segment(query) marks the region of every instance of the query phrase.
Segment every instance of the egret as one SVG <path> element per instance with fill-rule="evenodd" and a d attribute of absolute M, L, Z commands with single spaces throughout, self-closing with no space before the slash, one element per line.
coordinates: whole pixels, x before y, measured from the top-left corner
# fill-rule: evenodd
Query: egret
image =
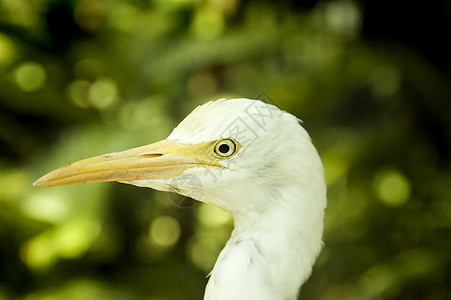
<path fill-rule="evenodd" d="M 309 278 L 314 263 L 322 248 L 323 221 L 326 204 L 326 187 L 322 163 L 309 135 L 296 117 L 274 106 L 258 100 L 240 98 L 211 101 L 198 107 L 181 122 L 165 140 L 140 147 L 81 160 L 53 171 L 37 180 L 34 186 L 54 186 L 112 181 L 116 181 L 163 191 L 170 191 L 194 198 L 199 201 L 213 204 L 229 212 L 234 220 L 234 228 L 229 240 L 216 261 L 205 291 L 204 299 L 213 300 L 251 299 L 268 300 L 297 300 L 301 285 Z"/>

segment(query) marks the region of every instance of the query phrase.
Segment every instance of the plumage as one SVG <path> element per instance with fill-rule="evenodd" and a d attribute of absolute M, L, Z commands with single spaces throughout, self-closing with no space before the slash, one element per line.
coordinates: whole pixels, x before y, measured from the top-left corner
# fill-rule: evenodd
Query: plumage
<path fill-rule="evenodd" d="M 174 191 L 180 194 L 192 197 L 202 202 L 214 204 L 231 213 L 234 219 L 234 229 L 230 239 L 220 254 L 209 279 L 204 298 L 209 300 L 246 299 L 296 300 L 301 286 L 310 275 L 314 262 L 322 247 L 323 218 L 326 205 L 326 188 L 321 160 L 309 136 L 296 117 L 273 106 L 257 100 L 241 99 L 219 99 L 198 107 L 177 126 L 166 140 L 149 145 L 121 152 L 108 154 L 77 162 L 49 173 L 36 182 L 36 186 L 47 186 L 105 181 L 118 181 L 165 191 Z"/>

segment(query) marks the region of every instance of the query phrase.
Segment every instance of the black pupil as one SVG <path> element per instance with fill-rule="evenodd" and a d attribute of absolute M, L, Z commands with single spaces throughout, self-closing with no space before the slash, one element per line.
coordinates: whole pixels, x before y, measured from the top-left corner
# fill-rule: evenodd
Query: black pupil
<path fill-rule="evenodd" d="M 219 151 L 224 154 L 228 153 L 230 150 L 230 146 L 226 144 L 223 144 L 219 146 Z"/>

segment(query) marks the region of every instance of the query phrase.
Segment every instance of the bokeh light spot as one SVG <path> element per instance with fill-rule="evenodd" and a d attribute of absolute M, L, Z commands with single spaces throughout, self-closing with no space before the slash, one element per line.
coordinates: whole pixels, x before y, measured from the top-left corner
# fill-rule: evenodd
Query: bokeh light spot
<path fill-rule="evenodd" d="M 35 62 L 24 62 L 17 67 L 14 74 L 15 80 L 18 86 L 25 92 L 32 92 L 40 90 L 44 85 L 46 81 L 46 77 L 47 77 L 45 69 L 39 64 Z"/>
<path fill-rule="evenodd" d="M 12 200 L 20 197 L 25 194 L 29 185 L 29 178 L 28 174 L 24 171 L 19 169 L 14 169 L 10 168 L 8 169 L 4 169 L 0 171 L 1 200 Z"/>
<path fill-rule="evenodd" d="M 197 218 L 201 224 L 207 227 L 214 228 L 222 227 L 228 223 L 232 223 L 232 218 L 230 214 L 219 208 L 215 206 L 206 204 L 204 205 L 200 205 L 197 211 Z"/>
<path fill-rule="evenodd" d="M 345 159 L 333 149 L 325 152 L 322 156 L 322 160 L 325 170 L 325 178 L 328 185 L 334 184 L 339 180 L 345 176 L 349 168 L 349 166 Z"/>
<path fill-rule="evenodd" d="M 0 67 L 4 65 L 10 64 L 14 59 L 15 55 L 15 48 L 13 42 L 7 36 L 0 33 Z"/>
<path fill-rule="evenodd" d="M 109 20 L 114 27 L 121 30 L 128 32 L 136 28 L 136 26 L 140 23 L 140 19 L 142 15 L 142 11 L 141 11 L 132 5 L 128 3 L 119 3 L 114 6 L 109 14 Z"/>
<path fill-rule="evenodd" d="M 151 224 L 149 231 L 149 235 L 152 241 L 157 245 L 163 247 L 170 247 L 176 244 L 180 238 L 181 230 L 180 226 L 177 220 L 170 216 L 160 216 L 155 218 Z"/>
<path fill-rule="evenodd" d="M 164 107 L 162 104 L 161 98 L 157 97 L 149 97 L 138 100 L 125 102 L 120 108 L 118 119 L 122 126 L 128 129 L 146 131 L 150 128 L 165 128 L 160 131 L 165 132 L 164 129 L 171 130 L 172 124 L 168 124 L 169 122 L 165 115 Z M 149 133 L 146 133 L 146 137 L 148 138 Z"/>
<path fill-rule="evenodd" d="M 21 254 L 22 259 L 33 271 L 42 272 L 50 268 L 59 257 L 66 258 L 74 258 L 78 257 L 87 251 L 100 232 L 100 226 L 95 222 L 88 220 L 76 220 L 69 222 L 63 226 L 48 230 L 32 238 L 22 247 Z"/>
<path fill-rule="evenodd" d="M 99 78 L 89 87 L 88 94 L 88 99 L 91 105 L 101 110 L 111 107 L 118 99 L 118 88 L 116 82 L 109 78 Z"/>
<path fill-rule="evenodd" d="M 78 24 L 83 28 L 89 30 L 93 30 L 101 25 L 104 17 L 104 6 L 102 1 L 90 0 L 91 1 L 83 0 L 84 1 L 79 1 L 75 8 L 74 13 L 74 17 Z"/>
<path fill-rule="evenodd" d="M 100 227 L 98 223 L 87 220 L 77 220 L 64 225 L 64 226 L 58 228 L 54 236 L 54 242 L 56 247 L 58 251 L 59 256 L 66 258 L 74 258 L 78 257 L 88 250 L 91 245 L 93 240 L 97 237 L 100 232 Z"/>
<path fill-rule="evenodd" d="M 193 237 L 190 241 L 188 248 L 188 252 L 191 262 L 197 267 L 205 271 L 206 272 L 210 271 L 216 260 L 218 253 L 213 245 L 215 244 L 214 240 L 205 236 L 198 237 L 200 238 Z"/>
<path fill-rule="evenodd" d="M 373 93 L 378 98 L 385 98 L 394 95 L 399 89 L 401 82 L 401 76 L 398 70 L 394 67 L 387 64 L 376 67 L 374 71 L 370 80 Z"/>
<path fill-rule="evenodd" d="M 36 236 L 30 240 L 22 247 L 21 252 L 21 258 L 23 262 L 35 272 L 42 272 L 48 269 L 53 264 L 57 257 L 53 247 L 52 239 L 48 232 L 45 232 L 41 234 Z"/>
<path fill-rule="evenodd" d="M 401 173 L 395 169 L 387 168 L 382 170 L 377 173 L 374 179 L 373 186 L 375 192 L 379 199 L 385 204 L 389 206 L 399 206 L 403 205 L 407 201 L 410 196 L 410 192 L 411 188 L 409 180 Z"/>
<path fill-rule="evenodd" d="M 63 197 L 61 195 L 48 190 L 43 190 L 38 193 L 33 194 L 28 198 L 24 202 L 22 206 L 26 214 L 38 220 L 42 220 L 48 222 L 54 223 L 58 223 L 64 221 L 69 215 L 69 208 L 67 202 L 63 201 Z"/>
<path fill-rule="evenodd" d="M 350 1 L 335 1 L 331 2 L 327 2 L 323 4 L 324 22 L 326 27 L 333 32 L 350 36 L 354 36 L 358 33 L 360 26 L 362 17 L 360 11 L 354 2 Z"/>
<path fill-rule="evenodd" d="M 210 7 L 206 7 L 198 10 L 193 22 L 193 30 L 196 35 L 202 38 L 206 39 L 210 39 L 214 38 L 220 34 L 224 29 L 225 24 L 224 23 L 224 19 L 221 13 L 217 10 Z"/>
<path fill-rule="evenodd" d="M 90 82 L 86 80 L 84 80 L 78 79 L 80 80 L 75 80 L 68 85 L 67 89 L 67 93 L 69 98 L 76 106 L 83 107 L 87 107 L 89 106 L 88 97 L 88 93 L 90 86 Z"/>
<path fill-rule="evenodd" d="M 395 272 L 390 268 L 384 265 L 380 264 L 371 268 L 360 277 L 356 285 L 355 289 L 358 296 L 363 297 L 359 299 L 374 299 L 392 286 L 395 281 Z"/>
<path fill-rule="evenodd" d="M 16 26 L 20 27 L 24 27 L 31 28 L 37 25 L 40 20 L 39 15 L 40 11 L 36 9 L 38 2 L 42 1 L 35 1 L 27 2 L 29 1 L 9 0 L 3 0 L 0 2 L 2 22 L 6 22 L 3 24 L 8 24 L 10 22 Z"/>

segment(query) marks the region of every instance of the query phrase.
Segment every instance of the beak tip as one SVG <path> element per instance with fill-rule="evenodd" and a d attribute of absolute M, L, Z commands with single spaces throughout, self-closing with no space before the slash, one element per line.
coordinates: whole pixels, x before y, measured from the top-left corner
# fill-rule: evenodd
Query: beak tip
<path fill-rule="evenodd" d="M 32 185 L 35 187 L 40 187 L 47 186 L 43 183 L 42 178 L 37 179 L 34 183 L 33 181 Z"/>

